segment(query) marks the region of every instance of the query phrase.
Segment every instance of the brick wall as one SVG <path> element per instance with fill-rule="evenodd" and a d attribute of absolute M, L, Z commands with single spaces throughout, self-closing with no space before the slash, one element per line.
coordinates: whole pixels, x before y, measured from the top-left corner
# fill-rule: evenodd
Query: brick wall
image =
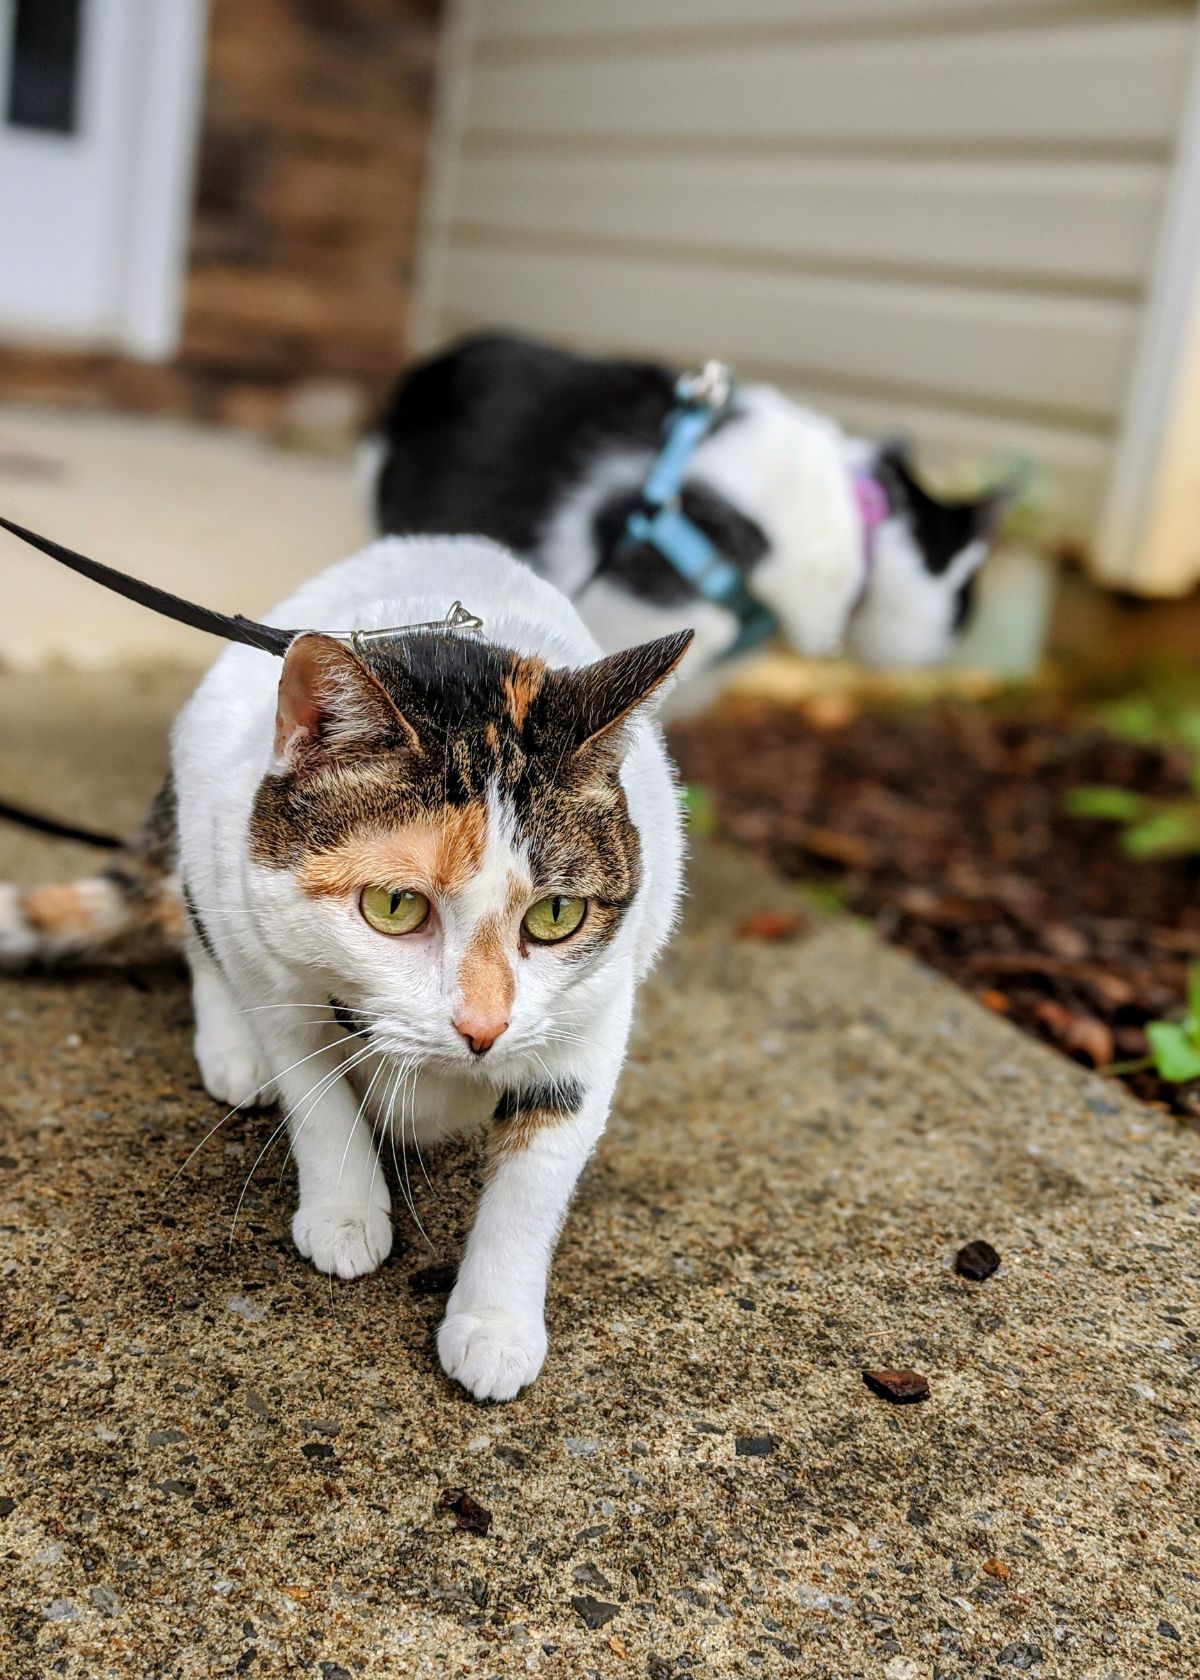
<path fill-rule="evenodd" d="M 431 108 L 440 0 L 212 0 L 207 72 L 181 346 L 175 361 L 155 366 L 105 354 L 0 345 L 0 398 L 94 404 L 193 416 L 272 430 L 339 429 L 372 404 L 403 357 L 424 154 Z"/>

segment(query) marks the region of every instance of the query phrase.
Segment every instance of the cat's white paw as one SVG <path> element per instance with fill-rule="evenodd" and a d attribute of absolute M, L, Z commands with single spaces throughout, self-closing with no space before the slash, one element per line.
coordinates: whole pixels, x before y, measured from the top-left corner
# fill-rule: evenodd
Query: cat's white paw
<path fill-rule="evenodd" d="M 234 1108 L 268 1105 L 276 1100 L 276 1092 L 260 1050 L 239 1022 L 205 1020 L 197 1029 L 194 1044 L 196 1058 L 205 1088 L 216 1101 Z"/>
<path fill-rule="evenodd" d="M 392 1226 L 388 1208 L 375 1205 L 364 1209 L 361 1203 L 309 1201 L 302 1202 L 293 1219 L 292 1234 L 296 1247 L 319 1271 L 346 1279 L 362 1276 L 374 1271 L 387 1257 L 392 1247 Z"/>
<path fill-rule="evenodd" d="M 543 1365 L 548 1348 L 544 1321 L 540 1315 L 524 1317 L 490 1308 L 474 1310 L 449 1310 L 439 1330 L 437 1342 L 440 1361 L 445 1372 L 464 1386 L 477 1400 L 510 1400 L 537 1377 Z"/>

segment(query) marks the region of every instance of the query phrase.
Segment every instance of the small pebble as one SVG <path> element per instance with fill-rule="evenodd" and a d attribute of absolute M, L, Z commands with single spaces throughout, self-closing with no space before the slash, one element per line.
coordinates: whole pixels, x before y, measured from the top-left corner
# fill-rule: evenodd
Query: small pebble
<path fill-rule="evenodd" d="M 592 1562 L 586 1562 L 573 1569 L 573 1578 L 579 1585 L 591 1588 L 596 1592 L 605 1593 L 613 1591 L 612 1584 Z"/>
<path fill-rule="evenodd" d="M 930 1391 L 927 1378 L 909 1369 L 863 1369 L 863 1378 L 868 1387 L 879 1396 L 897 1404 L 905 1404 L 919 1402 L 929 1398 Z"/>
<path fill-rule="evenodd" d="M 266 1318 L 266 1310 L 262 1305 L 244 1296 L 235 1296 L 228 1297 L 225 1303 L 226 1309 L 247 1322 L 259 1322 Z"/>
<path fill-rule="evenodd" d="M 437 1501 L 438 1508 L 454 1512 L 457 1519 L 457 1526 L 461 1529 L 484 1536 L 488 1533 L 492 1519 L 491 1512 L 480 1505 L 465 1489 L 458 1487 L 447 1487 L 442 1489 Z"/>
<path fill-rule="evenodd" d="M 594 1630 L 603 1627 L 618 1613 L 620 1605 L 600 1600 L 590 1595 L 573 1595 L 570 1602 L 580 1616 L 587 1628 Z"/>
<path fill-rule="evenodd" d="M 996 1271 L 1000 1264 L 1000 1256 L 990 1244 L 983 1240 L 975 1240 L 961 1247 L 955 1256 L 955 1269 L 958 1274 L 973 1281 L 984 1281 Z"/>
<path fill-rule="evenodd" d="M 735 1456 L 763 1457 L 768 1456 L 775 1451 L 776 1441 L 771 1435 L 766 1434 L 759 1436 L 745 1436 L 735 1438 Z"/>

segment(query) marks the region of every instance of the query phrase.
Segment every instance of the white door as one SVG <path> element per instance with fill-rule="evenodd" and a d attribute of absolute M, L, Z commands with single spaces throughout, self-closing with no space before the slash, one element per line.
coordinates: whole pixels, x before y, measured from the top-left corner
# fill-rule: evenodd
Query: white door
<path fill-rule="evenodd" d="M 123 348 L 149 355 L 169 354 L 175 338 L 203 38 L 205 0 L 0 0 L 0 333 Z"/>

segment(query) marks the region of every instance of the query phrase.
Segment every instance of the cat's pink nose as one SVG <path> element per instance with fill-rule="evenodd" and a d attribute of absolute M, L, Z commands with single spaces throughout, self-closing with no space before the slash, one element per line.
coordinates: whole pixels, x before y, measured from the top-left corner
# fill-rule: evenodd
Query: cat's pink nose
<path fill-rule="evenodd" d="M 465 1011 L 455 1017 L 453 1023 L 458 1033 L 463 1037 L 473 1054 L 481 1056 L 487 1052 L 501 1035 L 508 1029 L 508 1019 Z"/>

